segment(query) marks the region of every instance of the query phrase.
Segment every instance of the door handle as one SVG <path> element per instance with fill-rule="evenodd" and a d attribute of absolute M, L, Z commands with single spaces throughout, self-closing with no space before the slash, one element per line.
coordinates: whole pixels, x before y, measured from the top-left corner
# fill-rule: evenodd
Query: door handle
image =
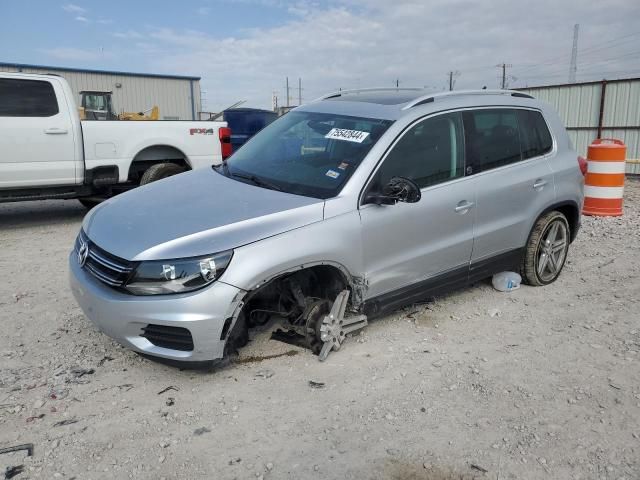
<path fill-rule="evenodd" d="M 67 134 L 68 132 L 68 130 L 67 129 L 59 128 L 48 128 L 44 130 L 45 135 L 46 134 Z"/>
<path fill-rule="evenodd" d="M 453 209 L 457 213 L 465 212 L 474 206 L 475 204 L 474 202 L 462 201 Z"/>
<path fill-rule="evenodd" d="M 548 183 L 547 181 L 542 179 L 537 179 L 533 185 L 534 190 L 535 189 L 538 189 L 543 187 Z"/>

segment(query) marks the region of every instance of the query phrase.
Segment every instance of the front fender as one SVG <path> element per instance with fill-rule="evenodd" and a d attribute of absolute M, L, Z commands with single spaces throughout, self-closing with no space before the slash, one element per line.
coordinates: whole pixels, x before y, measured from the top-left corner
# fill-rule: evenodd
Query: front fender
<path fill-rule="evenodd" d="M 285 273 L 322 264 L 334 266 L 342 272 L 352 285 L 359 283 L 363 270 L 362 260 L 360 218 L 356 210 L 296 229 L 235 249 L 233 259 L 221 278 L 225 282 L 247 291 L 255 290 L 269 281 Z"/>

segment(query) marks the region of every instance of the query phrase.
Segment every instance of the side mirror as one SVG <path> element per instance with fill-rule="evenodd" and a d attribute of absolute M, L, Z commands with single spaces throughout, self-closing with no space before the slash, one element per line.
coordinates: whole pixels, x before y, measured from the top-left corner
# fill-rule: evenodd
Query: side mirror
<path fill-rule="evenodd" d="M 370 192 L 365 196 L 364 203 L 367 204 L 373 203 L 379 205 L 393 205 L 398 202 L 411 203 L 417 203 L 421 198 L 421 193 L 420 189 L 416 183 L 409 179 L 404 177 L 392 177 L 388 183 L 383 189 L 382 194 L 378 193 Z"/>

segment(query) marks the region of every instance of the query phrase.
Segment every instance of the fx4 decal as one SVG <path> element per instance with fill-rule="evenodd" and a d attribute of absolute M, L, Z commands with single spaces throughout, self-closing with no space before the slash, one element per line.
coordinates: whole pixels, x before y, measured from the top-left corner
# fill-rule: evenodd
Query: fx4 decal
<path fill-rule="evenodd" d="M 213 135 L 214 133 L 214 129 L 212 128 L 207 129 L 203 128 L 193 128 L 189 130 L 190 135 L 200 134 L 201 135 Z"/>

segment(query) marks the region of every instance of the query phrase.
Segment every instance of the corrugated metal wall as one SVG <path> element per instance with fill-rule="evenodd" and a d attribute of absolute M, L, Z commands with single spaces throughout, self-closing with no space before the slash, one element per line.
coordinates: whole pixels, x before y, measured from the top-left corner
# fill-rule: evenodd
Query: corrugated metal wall
<path fill-rule="evenodd" d="M 95 72 L 57 70 L 53 68 L 35 68 L 0 65 L 0 71 L 9 72 L 21 71 L 25 73 L 50 73 L 60 75 L 68 81 L 75 95 L 74 101 L 79 105 L 80 101 L 79 91 L 86 90 L 113 91 L 113 98 L 114 110 L 118 113 L 122 111 L 133 112 L 150 110 L 155 105 L 159 105 L 160 119 L 171 119 L 188 120 L 197 119 L 200 108 L 200 88 L 198 80 L 144 76 Z M 192 89 L 194 98 L 192 109 Z M 120 84 L 119 89 L 115 84 Z"/>
<path fill-rule="evenodd" d="M 566 126 L 576 149 L 581 155 L 586 155 L 588 145 L 597 138 L 600 113 L 600 107 L 604 82 L 591 82 L 582 84 L 570 84 L 551 86 L 524 88 L 520 90 L 548 103 L 555 107 Z M 601 138 L 616 138 L 621 140 L 627 145 L 627 173 L 640 174 L 640 79 L 606 81 L 602 118 Z"/>

